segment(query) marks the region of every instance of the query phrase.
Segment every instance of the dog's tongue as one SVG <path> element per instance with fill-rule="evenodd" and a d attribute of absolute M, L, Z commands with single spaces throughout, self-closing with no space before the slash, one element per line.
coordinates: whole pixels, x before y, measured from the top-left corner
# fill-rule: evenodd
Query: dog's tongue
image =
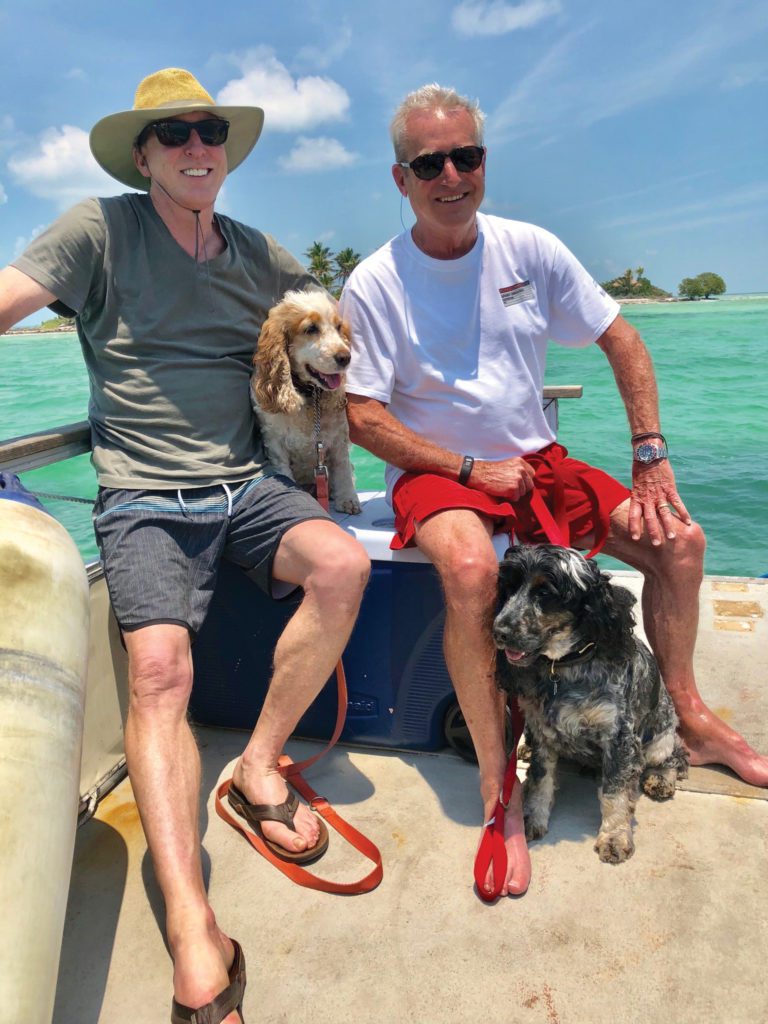
<path fill-rule="evenodd" d="M 318 373 L 318 375 L 323 381 L 329 390 L 335 390 L 341 385 L 341 374 L 328 374 Z"/>
<path fill-rule="evenodd" d="M 505 656 L 509 662 L 517 662 L 525 657 L 525 652 L 520 651 L 516 651 L 505 647 Z"/>

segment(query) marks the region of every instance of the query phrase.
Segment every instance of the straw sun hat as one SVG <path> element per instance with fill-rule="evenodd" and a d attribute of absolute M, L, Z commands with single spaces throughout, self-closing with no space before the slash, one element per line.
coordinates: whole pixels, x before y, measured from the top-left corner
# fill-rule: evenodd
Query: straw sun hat
<path fill-rule="evenodd" d="M 247 106 L 219 106 L 190 72 L 176 68 L 167 68 L 147 76 L 137 87 L 133 109 L 108 116 L 97 122 L 90 134 L 90 146 L 95 159 L 105 171 L 122 183 L 138 190 L 149 190 L 150 181 L 138 171 L 132 155 L 133 144 L 143 128 L 151 122 L 195 111 L 209 112 L 230 122 L 229 137 L 224 145 L 229 172 L 237 167 L 251 151 L 259 137 L 263 126 L 264 114 L 262 108 Z"/>

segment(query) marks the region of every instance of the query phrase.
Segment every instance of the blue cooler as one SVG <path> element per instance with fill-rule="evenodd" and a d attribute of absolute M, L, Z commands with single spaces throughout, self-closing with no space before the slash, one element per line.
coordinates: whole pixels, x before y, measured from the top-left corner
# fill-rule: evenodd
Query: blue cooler
<path fill-rule="evenodd" d="M 382 492 L 362 492 L 363 513 L 358 516 L 334 515 L 337 522 L 364 545 L 372 561 L 372 573 L 355 627 L 343 656 L 349 694 L 346 723 L 341 739 L 353 743 L 420 750 L 438 750 L 449 741 L 465 754 L 465 732 L 442 654 L 444 610 L 441 587 L 435 570 L 417 550 L 393 551 L 388 547 L 393 533 L 393 514 Z M 195 682 L 189 708 L 194 721 L 206 725 L 252 729 L 260 712 L 270 677 L 272 654 L 278 637 L 301 600 L 297 595 L 282 601 L 271 601 L 237 568 L 223 562 L 208 617 L 193 648 Z M 330 738 L 336 718 L 337 691 L 335 673 L 299 723 L 295 735 L 322 740 Z M 506 536 L 494 538 L 500 558 L 507 545 Z"/>

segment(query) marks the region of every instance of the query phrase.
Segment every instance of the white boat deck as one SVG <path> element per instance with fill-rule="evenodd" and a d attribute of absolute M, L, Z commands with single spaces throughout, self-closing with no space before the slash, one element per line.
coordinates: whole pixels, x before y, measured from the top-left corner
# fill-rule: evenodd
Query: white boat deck
<path fill-rule="evenodd" d="M 452 753 L 421 754 L 338 747 L 307 774 L 313 786 L 382 849 L 385 879 L 374 893 L 353 897 L 333 896 L 298 887 L 279 873 L 216 816 L 212 801 L 218 779 L 228 777 L 244 740 L 243 733 L 203 728 L 197 731 L 203 758 L 202 832 L 210 896 L 221 925 L 245 947 L 249 980 L 243 1009 L 248 1024 L 464 1024 L 604 1024 L 673 1021 L 677 1024 L 764 1024 L 768 1019 L 766 880 L 767 793 L 742 784 L 726 771 L 698 768 L 667 805 L 642 798 L 637 807 L 636 855 L 623 866 L 604 865 L 591 850 L 600 819 L 595 780 L 565 768 L 548 835 L 532 846 L 533 880 L 528 894 L 486 906 L 473 891 L 472 862 L 480 821 L 476 768 Z M 79 829 L 54 1016 L 55 1024 L 141 1024 L 170 1019 L 171 966 L 162 935 L 162 909 L 129 783 L 125 780 L 101 803 L 95 817 Z M 697 668 L 701 688 L 709 703 L 759 749 L 768 750 L 768 580 L 708 578 L 702 590 Z M 361 877 L 371 866 L 332 832 L 330 849 L 315 870 L 338 881 Z M 289 749 L 295 759 L 317 749 L 316 744 L 294 740 Z M 628 573 L 621 581 L 637 591 L 638 579 Z"/>

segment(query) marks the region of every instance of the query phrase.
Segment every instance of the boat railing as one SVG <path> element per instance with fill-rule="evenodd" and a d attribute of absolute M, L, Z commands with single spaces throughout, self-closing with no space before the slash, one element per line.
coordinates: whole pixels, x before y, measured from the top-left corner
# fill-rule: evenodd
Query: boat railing
<path fill-rule="evenodd" d="M 89 424 L 86 420 L 0 441 L 0 471 L 13 472 L 29 471 L 91 451 L 91 437 Z M 558 422 L 558 404 L 560 399 L 582 398 L 583 389 L 581 385 L 544 386 L 543 393 L 543 408 L 553 429 L 557 432 Z"/>

